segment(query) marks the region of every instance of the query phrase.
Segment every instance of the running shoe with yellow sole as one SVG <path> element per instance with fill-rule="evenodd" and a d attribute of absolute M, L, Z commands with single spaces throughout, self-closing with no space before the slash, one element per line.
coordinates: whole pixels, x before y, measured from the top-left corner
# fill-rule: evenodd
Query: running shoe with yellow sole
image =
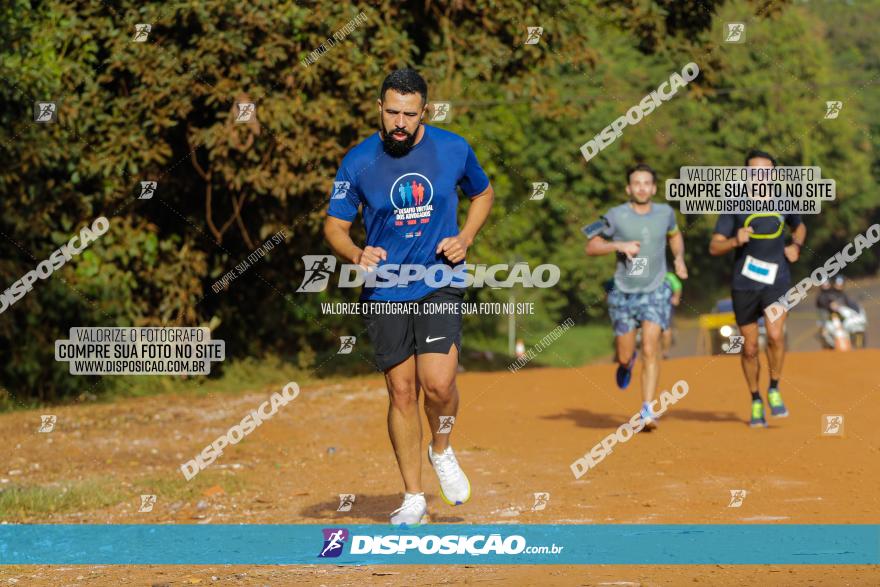
<path fill-rule="evenodd" d="M 392 525 L 409 527 L 418 526 L 424 523 L 427 519 L 426 515 L 427 509 L 426 501 L 423 493 L 411 494 L 406 492 L 402 506 L 392 513 L 390 519 Z"/>
<path fill-rule="evenodd" d="M 430 443 L 428 449 L 428 456 L 439 479 L 441 497 L 447 503 L 454 506 L 463 504 L 470 498 L 471 490 L 469 480 L 460 467 L 451 447 L 447 447 L 443 453 L 435 454 Z"/>
<path fill-rule="evenodd" d="M 777 388 L 770 388 L 768 391 L 768 402 L 770 406 L 770 415 L 773 417 L 787 417 L 789 414 L 785 406 L 781 397 L 781 394 Z"/>
<path fill-rule="evenodd" d="M 764 413 L 764 405 L 762 400 L 752 400 L 750 427 L 767 427 L 767 424 Z"/>

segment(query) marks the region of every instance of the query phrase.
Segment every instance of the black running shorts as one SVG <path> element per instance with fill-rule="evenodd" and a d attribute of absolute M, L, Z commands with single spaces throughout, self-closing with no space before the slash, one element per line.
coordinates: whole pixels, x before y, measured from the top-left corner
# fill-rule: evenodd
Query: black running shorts
<path fill-rule="evenodd" d="M 461 351 L 462 303 L 464 295 L 463 288 L 444 287 L 415 302 L 365 301 L 362 308 L 368 334 L 374 348 L 376 366 L 381 371 L 385 371 L 414 355 L 433 353 L 447 354 L 453 344 Z"/>
<path fill-rule="evenodd" d="M 787 293 L 788 286 L 775 284 L 774 285 L 752 290 L 732 290 L 731 295 L 736 324 L 740 326 L 757 322 L 764 314 L 764 310 Z"/>

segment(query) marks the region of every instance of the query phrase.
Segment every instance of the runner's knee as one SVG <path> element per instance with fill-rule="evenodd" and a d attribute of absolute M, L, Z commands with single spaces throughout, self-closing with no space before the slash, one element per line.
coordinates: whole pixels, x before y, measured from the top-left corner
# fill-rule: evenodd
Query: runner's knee
<path fill-rule="evenodd" d="M 782 331 L 772 330 L 768 329 L 767 334 L 767 341 L 769 345 L 776 346 L 782 346 L 784 342 L 784 335 Z"/>
<path fill-rule="evenodd" d="M 427 396 L 433 401 L 444 403 L 452 399 L 455 392 L 454 377 L 454 373 L 450 376 L 440 375 L 433 375 L 422 380 L 422 385 Z"/>
<path fill-rule="evenodd" d="M 642 356 L 644 361 L 649 362 L 656 360 L 659 354 L 659 346 L 654 342 L 643 341 L 642 350 Z"/>
<path fill-rule="evenodd" d="M 390 402 L 395 407 L 403 409 L 409 409 L 418 406 L 418 399 L 416 389 L 416 382 L 414 378 L 395 378 L 387 381 Z"/>
<path fill-rule="evenodd" d="M 753 341 L 748 341 L 744 342 L 742 350 L 742 354 L 744 358 L 750 359 L 757 359 L 759 352 L 759 345 L 757 340 Z"/>
<path fill-rule="evenodd" d="M 660 348 L 660 335 L 654 336 L 643 333 L 642 344 L 642 352 L 644 360 L 651 361 L 657 358 Z"/>

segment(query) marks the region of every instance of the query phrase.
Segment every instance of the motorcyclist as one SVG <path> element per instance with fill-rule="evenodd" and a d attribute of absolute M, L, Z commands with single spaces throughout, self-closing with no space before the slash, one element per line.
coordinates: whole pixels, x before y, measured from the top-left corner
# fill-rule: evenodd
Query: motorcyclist
<path fill-rule="evenodd" d="M 861 311 L 859 304 L 848 295 L 844 290 L 845 279 L 839 275 L 833 279 L 833 286 L 830 280 L 826 280 L 821 286 L 820 292 L 817 298 L 817 307 L 823 314 L 837 311 L 839 306 L 846 306 L 857 312 Z"/>

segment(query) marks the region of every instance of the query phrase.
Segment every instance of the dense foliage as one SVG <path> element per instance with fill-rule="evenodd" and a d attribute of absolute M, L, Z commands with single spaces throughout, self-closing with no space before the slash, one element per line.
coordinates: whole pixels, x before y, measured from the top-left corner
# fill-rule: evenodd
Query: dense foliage
<path fill-rule="evenodd" d="M 277 353 L 305 367 L 318 366 L 321 353 L 335 352 L 340 335 L 362 330 L 348 318 L 321 315 L 319 302 L 355 298 L 357 292 L 332 290 L 316 295 L 295 294 L 302 276 L 302 255 L 328 253 L 320 229 L 335 170 L 346 151 L 377 128 L 376 97 L 383 76 L 394 67 L 415 66 L 428 79 L 431 99 L 451 101 L 453 116 L 447 128 L 467 137 L 492 181 L 498 198 L 491 219 L 468 256 L 473 263 L 520 261 L 559 264 L 563 278 L 553 290 L 514 291 L 518 301 L 536 301 L 539 314 L 520 323 L 524 333 L 541 333 L 570 316 L 580 323 L 603 318 L 601 282 L 612 273 L 612 259 L 586 260 L 578 228 L 623 199 L 624 169 L 638 159 L 654 165 L 665 179 L 686 164 L 739 165 L 746 149 L 760 145 L 788 165 L 818 165 L 837 182 L 838 200 L 808 222 L 810 236 L 801 271 L 813 266 L 876 218 L 877 120 L 868 118 L 880 66 L 873 27 L 878 3 L 713 2 L 709 1 L 544 2 L 469 0 L 389 2 L 356 5 L 329 1 L 304 4 L 275 0 L 253 3 L 33 2 L 14 0 L 0 10 L 2 157 L 0 161 L 0 273 L 4 290 L 98 216 L 109 217 L 112 230 L 0 315 L 0 385 L 16 397 L 49 400 L 86 391 L 95 379 L 68 376 L 66 364 L 53 361 L 54 340 L 66 337 L 68 327 L 90 325 L 218 325 L 214 337 L 226 339 L 229 358 Z M 700 77 L 586 164 L 579 147 L 691 60 L 701 67 Z M 692 305 L 708 304 L 722 291 L 727 264 L 705 254 L 714 218 L 682 217 L 691 272 Z M 288 239 L 225 289 L 213 291 L 214 282 L 282 228 Z M 34 123 L 33 103 L 48 100 L 59 103 L 57 123 Z M 722 43 L 726 22 L 747 22 L 746 43 Z M 503 327 L 504 318 L 485 317 L 468 327 L 490 337 Z M 236 124 L 237 102 L 256 103 L 256 121 Z M 363 11 L 365 21 L 338 41 L 326 41 Z M 506 301 L 510 292 L 488 289 L 473 293 L 474 299 Z M 844 101 L 840 119 L 824 120 L 826 100 Z M 159 182 L 153 199 L 137 199 L 141 180 Z M 528 199 L 535 181 L 551 184 L 544 200 Z M 132 42 L 138 23 L 153 24 L 146 42 Z M 524 45 L 529 26 L 544 27 L 539 43 Z M 874 259 L 866 254 L 852 272 L 872 270 Z M 302 62 L 324 42 L 327 50 L 309 65 Z"/>

